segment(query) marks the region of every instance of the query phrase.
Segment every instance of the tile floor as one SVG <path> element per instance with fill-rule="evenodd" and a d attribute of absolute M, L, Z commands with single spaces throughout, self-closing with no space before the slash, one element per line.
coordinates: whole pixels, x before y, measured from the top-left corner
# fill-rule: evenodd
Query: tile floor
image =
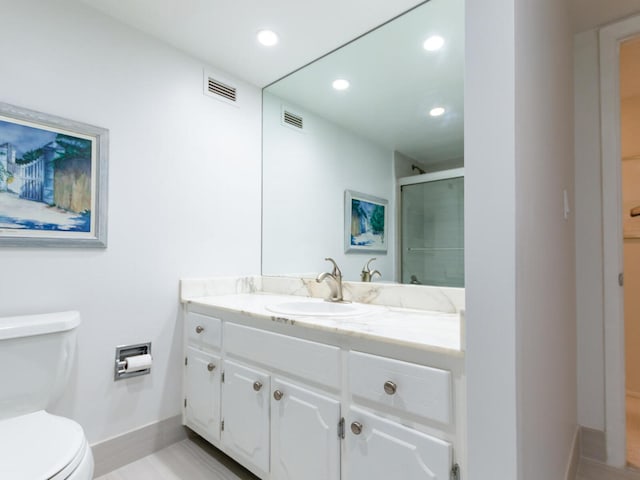
<path fill-rule="evenodd" d="M 96 480 L 260 480 L 241 466 L 196 435 L 190 437 L 144 458 L 124 466 L 114 471 L 97 478 Z"/>
<path fill-rule="evenodd" d="M 585 459 L 581 459 L 578 468 L 576 480 L 640 480 L 640 472 L 631 470 L 621 470 L 613 469 L 602 464 Z"/>
<path fill-rule="evenodd" d="M 191 437 L 100 477 L 95 480 L 260 480 L 241 466 L 211 446 L 207 442 L 196 436 Z M 640 480 L 640 471 L 627 470 L 623 471 L 612 469 L 596 462 L 582 459 L 579 465 L 576 480 Z"/>

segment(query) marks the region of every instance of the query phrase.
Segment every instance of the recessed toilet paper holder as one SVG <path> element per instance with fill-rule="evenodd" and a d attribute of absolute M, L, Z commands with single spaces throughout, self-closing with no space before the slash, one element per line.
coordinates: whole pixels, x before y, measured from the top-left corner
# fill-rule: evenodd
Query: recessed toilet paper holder
<path fill-rule="evenodd" d="M 116 347 L 115 357 L 114 380 L 119 380 L 149 374 L 151 369 L 151 342 L 137 344 L 120 346 Z"/>

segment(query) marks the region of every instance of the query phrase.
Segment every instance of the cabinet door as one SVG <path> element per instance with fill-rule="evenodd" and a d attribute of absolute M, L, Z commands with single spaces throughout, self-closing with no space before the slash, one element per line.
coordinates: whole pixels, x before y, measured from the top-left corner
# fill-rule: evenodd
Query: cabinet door
<path fill-rule="evenodd" d="M 187 351 L 186 380 L 186 423 L 201 435 L 211 441 L 217 441 L 220 437 L 220 357 L 214 356 L 189 347 Z"/>
<path fill-rule="evenodd" d="M 305 388 L 276 378 L 272 385 L 271 409 L 272 419 L 271 439 L 272 443 L 272 480 L 340 480 L 340 440 L 338 436 L 338 424 L 340 420 L 340 405 L 339 401 L 315 393 Z"/>
<path fill-rule="evenodd" d="M 269 406 L 270 378 L 267 374 L 229 360 L 225 360 L 224 372 L 225 376 L 223 385 L 222 402 L 224 428 L 221 435 L 222 441 L 227 448 L 265 472 L 269 472 Z"/>
<path fill-rule="evenodd" d="M 346 433 L 347 458 L 345 462 L 349 480 L 387 480 L 391 479 L 414 480 L 449 480 L 452 463 L 452 447 L 449 443 L 356 408 L 351 408 L 345 425 Z"/>

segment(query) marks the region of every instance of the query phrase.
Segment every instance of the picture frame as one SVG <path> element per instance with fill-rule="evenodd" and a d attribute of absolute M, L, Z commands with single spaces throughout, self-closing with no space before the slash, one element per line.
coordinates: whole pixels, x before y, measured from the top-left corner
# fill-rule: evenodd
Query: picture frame
<path fill-rule="evenodd" d="M 107 129 L 0 102 L 0 247 L 88 247 L 107 248 L 108 133 Z"/>
<path fill-rule="evenodd" d="M 363 252 L 368 253 L 386 253 L 388 249 L 388 201 L 382 198 L 346 189 L 345 194 L 344 231 L 345 253 Z"/>

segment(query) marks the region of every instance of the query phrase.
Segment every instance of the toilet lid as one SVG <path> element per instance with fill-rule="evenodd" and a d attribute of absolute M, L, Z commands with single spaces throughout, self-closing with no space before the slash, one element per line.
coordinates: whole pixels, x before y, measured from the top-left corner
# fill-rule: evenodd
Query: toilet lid
<path fill-rule="evenodd" d="M 43 411 L 33 413 L 0 421 L 0 477 L 15 480 L 60 480 L 65 478 L 73 472 L 84 456 L 87 446 L 82 428 L 75 422 L 69 419 L 53 415 Z"/>

